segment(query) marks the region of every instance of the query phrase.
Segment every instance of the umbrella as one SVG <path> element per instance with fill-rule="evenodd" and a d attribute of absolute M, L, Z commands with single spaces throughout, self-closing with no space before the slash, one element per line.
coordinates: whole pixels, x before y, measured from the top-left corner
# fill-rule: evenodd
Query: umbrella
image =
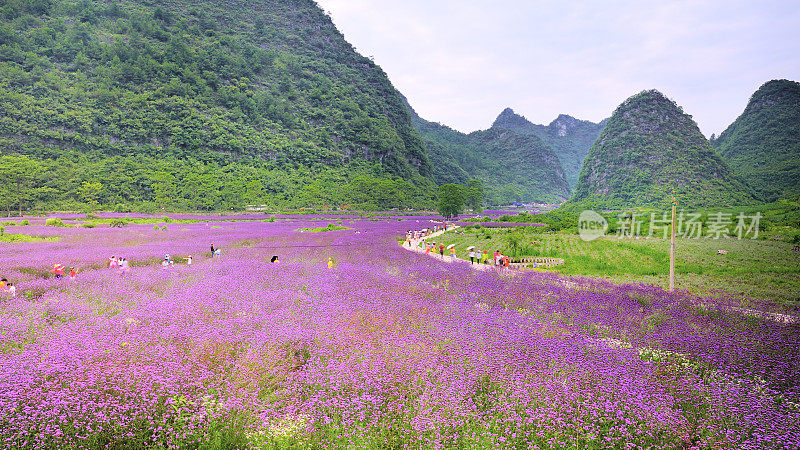
<path fill-rule="evenodd" d="M 456 244 L 451 244 L 447 246 L 447 250 L 448 249 L 454 248 Z"/>
<path fill-rule="evenodd" d="M 471 246 L 467 247 L 468 252 L 470 250 L 472 250 L 476 247 L 474 246 Z"/>

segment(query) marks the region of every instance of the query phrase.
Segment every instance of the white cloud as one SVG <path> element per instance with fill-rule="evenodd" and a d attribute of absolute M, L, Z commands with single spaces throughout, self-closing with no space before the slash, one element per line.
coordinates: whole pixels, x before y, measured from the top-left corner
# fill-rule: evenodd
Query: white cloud
<path fill-rule="evenodd" d="M 610 115 L 620 102 L 643 89 L 657 88 L 672 98 L 697 120 L 703 132 L 719 133 L 742 112 L 751 93 L 764 82 L 776 78 L 800 79 L 800 2 L 772 0 L 766 2 L 693 0 L 658 2 L 619 0 L 574 2 L 509 0 L 441 0 L 434 2 L 419 0 L 318 0 L 347 38 L 364 55 L 373 56 L 423 117 L 466 131 L 487 128 L 502 109 L 509 106 L 536 123 L 548 123 L 561 112 L 596 122 Z"/>

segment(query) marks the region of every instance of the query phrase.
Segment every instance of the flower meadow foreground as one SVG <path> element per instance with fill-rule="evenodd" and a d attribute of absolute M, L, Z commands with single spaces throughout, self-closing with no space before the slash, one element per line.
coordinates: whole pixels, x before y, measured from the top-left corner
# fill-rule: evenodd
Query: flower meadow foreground
<path fill-rule="evenodd" d="M 466 264 L 448 264 L 398 247 L 396 237 L 430 225 L 428 218 L 365 220 L 344 218 L 344 230 L 315 233 L 295 231 L 327 225 L 316 217 L 295 217 L 266 222 L 207 222 L 171 224 L 167 230 L 137 224 L 121 228 L 54 228 L 35 224 L 17 227 L 19 232 L 59 239 L 0 245 L 0 274 L 18 285 L 18 295 L 0 302 L 0 446 L 7 448 L 272 448 L 276 447 L 369 448 L 796 448 L 800 445 L 800 328 L 738 313 L 742 301 L 720 295 L 703 297 L 642 285 L 624 285 L 531 272 L 475 271 Z M 131 271 L 125 275 L 106 267 L 112 254 L 131 260 Z M 49 276 L 55 263 L 79 269 L 75 280 Z M 195 257 L 192 265 L 161 266 L 165 254 Z M 209 258 L 210 243 L 222 249 L 221 258 Z"/>

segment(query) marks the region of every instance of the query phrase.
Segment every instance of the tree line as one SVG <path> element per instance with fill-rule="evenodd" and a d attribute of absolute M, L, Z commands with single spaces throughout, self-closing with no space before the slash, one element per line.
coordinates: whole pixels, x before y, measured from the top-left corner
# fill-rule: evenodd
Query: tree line
<path fill-rule="evenodd" d="M 18 154 L 0 154 L 0 206 L 7 215 L 38 211 L 100 209 L 118 211 L 152 212 L 165 211 L 203 211 L 244 210 L 249 206 L 262 205 L 275 210 L 300 208 L 377 210 L 400 209 L 433 209 L 436 199 L 436 187 L 429 179 L 419 176 L 409 179 L 391 176 L 379 165 L 363 161 L 340 167 L 275 167 L 258 160 L 235 161 L 222 155 L 199 155 L 189 158 L 168 154 L 156 159 L 147 155 L 105 156 L 66 151 L 57 158 L 40 159 Z"/>

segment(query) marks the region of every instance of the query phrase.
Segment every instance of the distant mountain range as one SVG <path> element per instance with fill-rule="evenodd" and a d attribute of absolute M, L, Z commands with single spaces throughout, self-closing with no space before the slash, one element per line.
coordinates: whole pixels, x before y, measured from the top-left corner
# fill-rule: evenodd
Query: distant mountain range
<path fill-rule="evenodd" d="M 555 152 L 565 172 L 566 178 L 572 189 L 577 182 L 584 160 L 588 154 L 589 150 L 605 126 L 606 120 L 596 123 L 580 120 L 565 114 L 560 115 L 548 125 L 536 125 L 514 112 L 511 108 L 507 108 L 498 116 L 492 127 L 511 130 L 521 134 L 534 135 L 543 141 Z"/>
<path fill-rule="evenodd" d="M 457 131 L 443 125 L 427 121 L 419 117 L 409 104 L 408 108 L 412 115 L 412 123 L 422 137 L 430 159 L 434 179 L 441 183 L 465 183 L 471 179 L 480 179 L 483 183 L 489 204 L 503 204 L 522 201 L 561 202 L 572 194 L 558 157 L 549 146 L 536 136 L 498 127 L 466 134 Z"/>
<path fill-rule="evenodd" d="M 419 117 L 373 61 L 357 53 L 313 0 L 257 0 L 241 2 L 55 0 L 4 2 L 0 14 L 0 166 L 15 167 L 9 161 L 21 154 L 33 163 L 13 184 L 5 173 L 0 192 L 5 208 L 78 209 L 84 201 L 83 182 L 102 182 L 96 201 L 107 207 L 153 211 L 162 209 L 237 210 L 251 203 L 277 207 L 432 208 L 439 184 L 482 179 L 489 204 L 602 199 L 629 206 L 663 203 L 674 188 L 681 201 L 701 205 L 733 204 L 798 195 L 800 188 L 800 84 L 778 79 L 759 88 L 740 117 L 710 145 L 689 116 L 656 91 L 646 91 L 623 102 L 611 118 L 595 124 L 562 114 L 548 125 L 535 125 L 509 108 L 502 112 L 489 129 L 466 134 Z"/>

